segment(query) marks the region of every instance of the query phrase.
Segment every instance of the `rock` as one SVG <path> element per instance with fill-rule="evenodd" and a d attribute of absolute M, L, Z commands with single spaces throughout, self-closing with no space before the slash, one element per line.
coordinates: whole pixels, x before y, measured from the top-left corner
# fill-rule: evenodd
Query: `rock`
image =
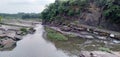
<path fill-rule="evenodd" d="M 99 51 L 82 51 L 82 54 L 86 56 L 84 57 L 91 57 L 91 55 L 95 56 L 93 57 L 120 57 L 120 54 L 117 52 L 112 52 L 113 54 L 105 52 Z M 93 54 L 91 54 L 91 53 L 92 53 Z"/>
<path fill-rule="evenodd" d="M 7 34 L 0 34 L 0 38 L 4 38 L 6 35 Z"/>
<path fill-rule="evenodd" d="M 94 39 L 94 37 L 90 35 L 85 35 L 86 38 L 90 39 Z"/>
<path fill-rule="evenodd" d="M 18 41 L 24 38 L 20 35 L 17 35 L 13 38 L 15 38 L 15 41 Z"/>
<path fill-rule="evenodd" d="M 103 36 L 96 36 L 97 38 L 102 40 L 106 40 L 107 37 Z"/>
<path fill-rule="evenodd" d="M 34 28 L 30 28 L 28 32 L 28 33 L 33 34 L 36 30 Z"/>
<path fill-rule="evenodd" d="M 110 34 L 110 37 L 114 38 L 116 36 L 114 34 Z"/>
<path fill-rule="evenodd" d="M 83 28 L 76 28 L 76 30 L 81 31 L 85 31 L 87 29 Z"/>
<path fill-rule="evenodd" d="M 67 32 L 71 30 L 71 28 L 67 26 L 63 26 L 65 27 L 59 28 L 63 31 L 67 31 Z"/>
<path fill-rule="evenodd" d="M 21 35 L 22 33 L 22 31 L 17 31 L 16 33 L 17 35 Z"/>
<path fill-rule="evenodd" d="M 113 40 L 113 43 L 120 44 L 120 41 L 118 40 Z"/>
<path fill-rule="evenodd" d="M 9 30 L 7 34 L 6 32 L 6 36 L 14 39 L 14 37 L 16 34 L 16 32 L 12 31 L 14 32 L 11 31 L 10 33 Z"/>
<path fill-rule="evenodd" d="M 108 36 L 109 34 L 110 33 L 103 32 L 99 32 L 99 35 L 102 36 Z"/>
<path fill-rule="evenodd" d="M 16 41 L 15 41 L 11 39 L 6 39 L 8 40 L 3 40 L 1 44 L 1 45 L 5 46 L 2 48 L 9 48 L 13 46 L 15 43 L 16 45 Z"/>
<path fill-rule="evenodd" d="M 114 37 L 115 39 L 120 40 L 120 35 L 115 35 Z"/>
<path fill-rule="evenodd" d="M 93 32 L 93 33 L 98 35 L 100 33 L 96 32 Z"/>
<path fill-rule="evenodd" d="M 89 28 L 85 29 L 89 32 L 93 33 L 95 31 L 93 29 Z"/>
<path fill-rule="evenodd" d="M 90 33 L 85 31 L 81 31 L 80 34 L 85 35 L 89 35 Z"/>

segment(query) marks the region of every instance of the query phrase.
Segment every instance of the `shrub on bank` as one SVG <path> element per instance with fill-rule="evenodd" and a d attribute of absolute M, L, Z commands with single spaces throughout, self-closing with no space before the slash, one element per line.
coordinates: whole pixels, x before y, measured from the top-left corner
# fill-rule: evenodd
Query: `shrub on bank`
<path fill-rule="evenodd" d="M 22 28 L 19 30 L 23 33 L 20 34 L 25 35 L 26 35 L 28 31 L 27 28 Z"/>

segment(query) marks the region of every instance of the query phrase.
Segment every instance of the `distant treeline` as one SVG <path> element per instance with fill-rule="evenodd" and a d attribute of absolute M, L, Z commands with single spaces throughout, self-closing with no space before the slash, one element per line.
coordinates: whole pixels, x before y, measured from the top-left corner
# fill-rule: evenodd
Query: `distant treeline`
<path fill-rule="evenodd" d="M 0 15 L 2 18 L 9 19 L 32 19 L 32 18 L 36 19 L 40 18 L 40 14 L 38 13 L 22 13 L 12 14 L 4 13 L 0 13 Z"/>

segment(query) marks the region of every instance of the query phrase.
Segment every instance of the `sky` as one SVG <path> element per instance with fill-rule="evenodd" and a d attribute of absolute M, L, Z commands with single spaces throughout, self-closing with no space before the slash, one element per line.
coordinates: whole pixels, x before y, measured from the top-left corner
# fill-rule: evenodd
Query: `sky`
<path fill-rule="evenodd" d="M 1 0 L 0 3 L 0 13 L 16 13 L 20 12 L 31 13 L 39 13 L 43 11 L 45 9 L 46 5 L 50 5 L 49 4 L 54 2 L 56 0 Z"/>

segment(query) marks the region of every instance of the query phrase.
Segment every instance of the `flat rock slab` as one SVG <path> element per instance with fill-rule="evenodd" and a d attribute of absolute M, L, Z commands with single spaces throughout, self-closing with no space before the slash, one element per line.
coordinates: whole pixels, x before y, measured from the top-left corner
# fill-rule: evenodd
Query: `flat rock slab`
<path fill-rule="evenodd" d="M 11 39 L 8 39 L 3 41 L 2 45 L 4 45 L 4 48 L 8 48 L 13 46 L 13 45 L 17 42 Z"/>
<path fill-rule="evenodd" d="M 86 57 L 91 57 L 90 54 L 91 53 L 93 53 L 94 57 L 120 57 L 120 52 L 114 52 L 110 53 L 99 51 L 82 51 L 81 53 Z"/>

